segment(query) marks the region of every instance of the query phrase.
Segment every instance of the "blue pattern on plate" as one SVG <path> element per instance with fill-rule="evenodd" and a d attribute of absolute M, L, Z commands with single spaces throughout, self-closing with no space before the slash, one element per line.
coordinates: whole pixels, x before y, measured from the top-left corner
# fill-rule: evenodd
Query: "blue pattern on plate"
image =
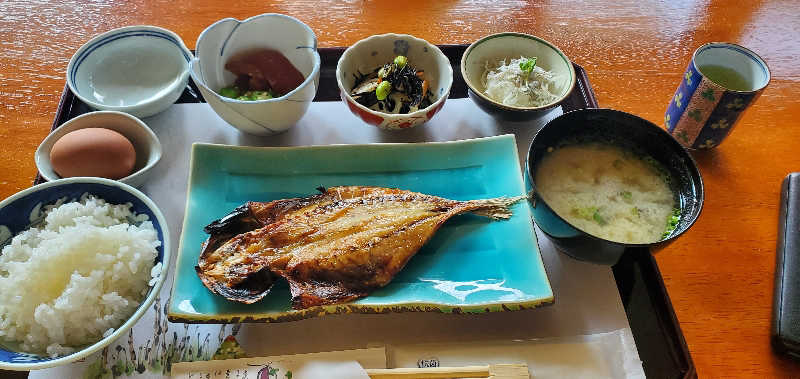
<path fill-rule="evenodd" d="M 281 148 L 254 148 L 198 144 L 193 146 L 187 203 L 169 312 L 170 317 L 186 320 L 230 320 L 239 317 L 267 318 L 295 313 L 290 307 L 290 296 L 286 282 L 281 279 L 263 301 L 249 305 L 232 302 L 209 292 L 199 280 L 194 270 L 203 241 L 207 238 L 202 228 L 247 201 L 266 201 L 314 194 L 316 186 L 361 185 L 393 187 L 460 200 L 523 195 L 524 191 L 515 140 L 512 135 L 444 143 L 348 145 Z M 422 304 L 478 311 L 501 304 L 533 306 L 551 301 L 553 296 L 541 259 L 533 230 L 529 208 L 523 200 L 513 206 L 514 217 L 506 221 L 493 221 L 476 215 L 461 215 L 449 220 L 388 285 L 353 303 L 356 307 L 407 306 Z"/>
<path fill-rule="evenodd" d="M 224 56 L 224 52 L 227 45 L 233 35 L 242 24 L 242 22 L 234 19 L 228 18 L 230 19 L 220 20 L 223 21 L 228 20 L 232 20 L 236 22 L 236 24 L 229 33 L 226 37 L 220 48 L 219 56 Z M 199 50 L 198 53 L 199 55 Z"/>
<path fill-rule="evenodd" d="M 405 56 L 408 55 L 408 51 L 410 47 L 409 43 L 408 42 L 404 40 L 399 39 L 394 41 L 394 47 L 393 51 L 395 55 L 401 55 Z"/>

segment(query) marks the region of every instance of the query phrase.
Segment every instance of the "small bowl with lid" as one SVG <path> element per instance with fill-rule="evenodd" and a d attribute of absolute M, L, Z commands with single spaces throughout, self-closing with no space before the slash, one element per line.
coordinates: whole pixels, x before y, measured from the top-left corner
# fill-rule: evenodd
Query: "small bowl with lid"
<path fill-rule="evenodd" d="M 128 113 L 137 117 L 148 117 L 165 110 L 177 100 L 188 83 L 189 73 L 189 62 L 193 56 L 180 37 L 172 31 L 154 26 L 139 25 L 123 27 L 100 34 L 81 46 L 71 58 L 67 67 L 67 84 L 76 97 L 93 109 L 118 111 Z"/>
<path fill-rule="evenodd" d="M 568 57 L 555 45 L 539 37 L 521 33 L 506 32 L 491 35 L 481 38 L 469 46 L 462 56 L 460 67 L 462 75 L 468 87 L 468 96 L 483 110 L 499 120 L 508 121 L 527 121 L 537 117 L 557 106 L 572 92 L 576 82 L 575 69 Z M 530 80 L 532 90 L 528 92 L 530 99 L 525 98 L 527 87 L 517 91 L 503 91 L 504 86 L 512 82 L 525 82 L 516 75 L 517 67 L 509 63 L 516 58 L 523 62 L 513 62 L 518 65 L 527 63 L 530 68 L 528 76 L 536 79 Z M 507 78 L 501 76 L 497 77 L 507 79 L 504 84 L 497 81 L 491 95 L 487 93 L 487 74 L 503 63 L 505 61 L 506 69 L 512 74 Z M 539 69 L 548 72 L 541 74 L 550 76 L 546 90 L 550 96 L 540 90 L 545 84 L 539 75 Z M 506 98 L 500 98 L 500 94 L 505 94 Z M 522 103 L 527 105 L 515 105 Z"/>

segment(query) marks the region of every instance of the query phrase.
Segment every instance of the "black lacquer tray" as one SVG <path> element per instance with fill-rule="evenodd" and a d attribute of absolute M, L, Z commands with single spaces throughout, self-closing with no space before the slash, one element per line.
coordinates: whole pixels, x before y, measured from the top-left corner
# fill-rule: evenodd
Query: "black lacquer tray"
<path fill-rule="evenodd" d="M 654 257 L 645 249 L 628 251 L 612 269 L 647 378 L 695 378 L 697 374 Z M 314 101 L 340 101 L 335 75 L 337 62 L 346 48 L 320 48 L 321 64 L 319 89 Z M 585 70 L 575 63 L 577 79 L 575 89 L 561 105 L 563 112 L 590 107 L 599 107 Z M 53 129 L 81 114 L 91 111 L 89 107 L 76 98 L 66 85 L 54 118 Z M 467 45 L 440 45 L 441 50 L 450 59 L 454 75 L 450 98 L 467 98 L 467 87 L 460 73 L 460 59 Z M 204 101 L 195 84 L 191 81 L 177 103 L 199 103 Z M 42 178 L 37 176 L 35 183 L 41 182 Z"/>

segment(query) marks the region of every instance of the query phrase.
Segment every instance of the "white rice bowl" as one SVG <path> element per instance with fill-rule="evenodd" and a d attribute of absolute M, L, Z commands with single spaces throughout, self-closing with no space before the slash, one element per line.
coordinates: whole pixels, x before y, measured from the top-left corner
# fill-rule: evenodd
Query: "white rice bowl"
<path fill-rule="evenodd" d="M 131 204 L 112 205 L 99 198 L 85 195 L 78 201 L 46 207 L 44 221 L 15 236 L 0 252 L 0 339 L 18 342 L 21 349 L 33 353 L 46 353 L 52 357 L 69 354 L 84 345 L 93 343 L 110 334 L 133 314 L 160 273 L 161 264 L 154 265 L 160 243 L 157 233 L 147 215 L 135 215 L 130 210 Z"/>

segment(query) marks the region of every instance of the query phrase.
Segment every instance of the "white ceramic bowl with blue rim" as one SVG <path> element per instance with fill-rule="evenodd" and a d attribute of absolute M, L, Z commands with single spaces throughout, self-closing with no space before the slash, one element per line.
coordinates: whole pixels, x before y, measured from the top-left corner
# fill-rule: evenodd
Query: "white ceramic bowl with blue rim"
<path fill-rule="evenodd" d="M 162 149 L 159 139 L 151 129 L 141 120 L 131 115 L 122 112 L 112 111 L 97 111 L 84 114 L 69 120 L 49 134 L 38 147 L 34 156 L 36 165 L 42 177 L 49 182 L 61 178 L 55 171 L 50 160 L 50 153 L 55 143 L 66 134 L 79 129 L 92 128 L 103 128 L 113 130 L 125 136 L 132 144 L 136 153 L 136 159 L 132 173 L 118 181 L 136 187 L 142 186 L 146 181 L 152 169 L 159 161 L 162 155 Z"/>
<path fill-rule="evenodd" d="M 318 90 L 320 66 L 320 57 L 317 51 L 317 39 L 314 33 L 307 25 L 292 17 L 280 14 L 262 14 L 242 21 L 231 18 L 223 19 L 212 24 L 201 33 L 196 43 L 196 58 L 191 61 L 190 68 L 191 77 L 198 87 L 206 101 L 222 119 L 243 132 L 256 135 L 269 135 L 285 131 L 297 123 L 306 112 Z M 240 52 L 256 48 L 269 48 L 280 52 L 301 72 L 305 79 L 303 83 L 295 89 L 284 95 L 273 99 L 254 101 L 243 101 L 221 96 L 218 91 L 233 84 L 237 77 L 224 67 L 229 58 Z"/>
<path fill-rule="evenodd" d="M 148 215 L 161 243 L 156 261 L 162 263 L 162 271 L 142 302 L 131 316 L 111 334 L 90 345 L 79 347 L 74 353 L 54 358 L 23 353 L 13 347 L 11 343 L 0 340 L 0 369 L 9 370 L 31 370 L 47 368 L 74 362 L 102 349 L 127 332 L 148 309 L 158 295 L 169 268 L 171 246 L 168 228 L 164 216 L 154 202 L 141 192 L 130 186 L 113 180 L 98 178 L 77 177 L 57 180 L 37 185 L 22 191 L 0 202 L 0 246 L 5 245 L 13 236 L 30 227 L 32 217 L 42 205 L 54 204 L 58 200 L 65 197 L 71 200 L 80 198 L 82 194 L 87 193 L 95 195 L 113 204 L 132 203 L 132 212 Z"/>
<path fill-rule="evenodd" d="M 194 57 L 178 35 L 166 29 L 154 26 L 129 26 L 108 31 L 93 38 L 81 47 L 72 57 L 67 68 L 67 83 L 71 91 L 83 102 L 95 109 L 121 111 L 140 117 L 147 117 L 165 110 L 177 100 L 188 83 L 189 73 L 189 61 Z"/>

